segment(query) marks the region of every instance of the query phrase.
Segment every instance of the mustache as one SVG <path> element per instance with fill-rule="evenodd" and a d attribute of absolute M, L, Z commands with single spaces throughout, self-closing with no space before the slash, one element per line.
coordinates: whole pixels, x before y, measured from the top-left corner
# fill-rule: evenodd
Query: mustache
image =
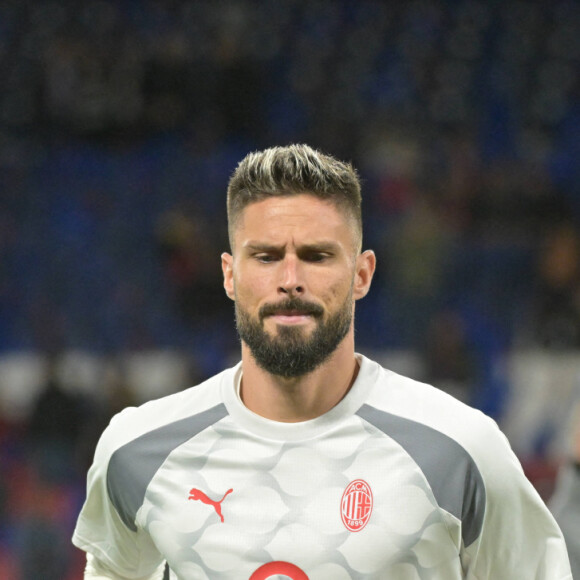
<path fill-rule="evenodd" d="M 278 314 L 295 314 L 310 315 L 316 317 L 321 317 L 324 312 L 322 307 L 317 304 L 297 298 L 289 298 L 279 303 L 273 304 L 265 304 L 260 308 L 259 313 L 260 320 L 262 321 L 265 317 Z"/>

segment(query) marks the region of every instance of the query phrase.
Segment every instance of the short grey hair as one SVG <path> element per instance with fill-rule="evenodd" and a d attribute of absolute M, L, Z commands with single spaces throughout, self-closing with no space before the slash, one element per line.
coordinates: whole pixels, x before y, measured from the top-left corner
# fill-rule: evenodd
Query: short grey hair
<path fill-rule="evenodd" d="M 340 161 L 330 155 L 322 153 L 304 144 L 293 144 L 285 147 L 274 147 L 248 154 L 238 165 L 230 179 L 227 191 L 227 209 L 230 243 L 233 249 L 233 231 L 242 212 L 250 204 L 274 196 L 291 196 L 305 193 L 332 202 L 352 219 L 356 228 L 358 251 L 360 251 L 362 232 L 361 201 L 361 186 L 357 172 L 350 163 Z"/>

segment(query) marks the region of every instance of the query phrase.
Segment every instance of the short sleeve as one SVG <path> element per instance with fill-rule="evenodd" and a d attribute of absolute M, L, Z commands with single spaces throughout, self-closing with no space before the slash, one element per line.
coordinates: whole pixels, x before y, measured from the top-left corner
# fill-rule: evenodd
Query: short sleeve
<path fill-rule="evenodd" d="M 93 555 L 121 576 L 128 578 L 137 578 L 153 573 L 162 562 L 163 558 L 147 533 L 138 527 L 134 532 L 123 522 L 109 498 L 107 487 L 107 471 L 111 455 L 115 448 L 116 432 L 121 427 L 123 415 L 132 411 L 126 410 L 114 418 L 102 435 L 97 446 L 93 463 L 87 475 L 87 496 L 77 522 L 72 541 L 75 546 Z"/>
<path fill-rule="evenodd" d="M 486 493 L 486 506 L 483 524 L 479 538 L 464 550 L 463 559 L 466 580 L 495 580 L 499 578 L 533 578 L 537 580 L 572 580 L 566 546 L 561 532 L 555 520 L 536 490 L 525 476 L 520 464 L 504 436 L 491 419 L 487 419 L 478 438 L 480 442 L 476 460 L 484 482 Z"/>

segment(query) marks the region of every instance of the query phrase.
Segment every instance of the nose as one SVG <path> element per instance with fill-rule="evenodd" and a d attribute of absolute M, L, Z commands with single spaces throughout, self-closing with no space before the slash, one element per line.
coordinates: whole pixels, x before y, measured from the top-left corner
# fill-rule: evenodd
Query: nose
<path fill-rule="evenodd" d="M 281 274 L 281 279 L 278 291 L 280 294 L 291 295 L 301 295 L 304 291 L 304 287 L 302 277 L 302 273 L 299 261 L 296 256 L 286 255 L 281 262 L 282 269 Z"/>

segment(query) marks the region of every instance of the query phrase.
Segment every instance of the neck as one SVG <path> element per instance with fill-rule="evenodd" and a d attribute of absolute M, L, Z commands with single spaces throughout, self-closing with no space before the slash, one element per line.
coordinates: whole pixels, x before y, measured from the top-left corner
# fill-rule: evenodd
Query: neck
<path fill-rule="evenodd" d="M 255 413 L 269 419 L 281 422 L 298 422 L 313 419 L 327 412 L 342 400 L 354 382 L 358 373 L 359 366 L 354 355 L 354 341 L 348 335 L 331 356 L 314 371 L 300 377 L 286 378 L 270 374 L 257 365 L 247 346 L 242 343 L 242 366 L 243 372 L 241 388 L 241 397 L 246 407 Z"/>

